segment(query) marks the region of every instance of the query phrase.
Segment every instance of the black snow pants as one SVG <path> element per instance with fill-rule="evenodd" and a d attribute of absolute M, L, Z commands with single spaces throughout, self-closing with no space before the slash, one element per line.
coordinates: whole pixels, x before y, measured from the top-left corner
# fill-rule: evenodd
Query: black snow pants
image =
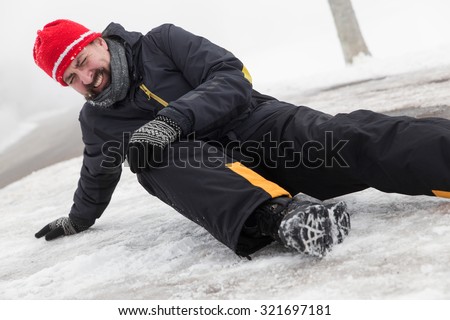
<path fill-rule="evenodd" d="M 298 107 L 274 100 L 261 105 L 234 126 L 225 139 L 219 142 L 205 142 L 194 139 L 174 143 L 168 148 L 167 161 L 160 168 L 153 168 L 138 175 L 139 181 L 146 190 L 210 232 L 214 237 L 240 255 L 249 255 L 272 241 L 268 238 L 248 238 L 240 232 L 244 223 L 259 205 L 274 197 L 297 194 L 301 192 L 320 199 L 326 199 L 372 187 L 385 192 L 393 192 L 411 195 L 424 195 L 450 197 L 450 120 L 437 118 L 417 119 L 406 117 L 391 117 L 365 110 L 331 116 L 303 106 Z"/>

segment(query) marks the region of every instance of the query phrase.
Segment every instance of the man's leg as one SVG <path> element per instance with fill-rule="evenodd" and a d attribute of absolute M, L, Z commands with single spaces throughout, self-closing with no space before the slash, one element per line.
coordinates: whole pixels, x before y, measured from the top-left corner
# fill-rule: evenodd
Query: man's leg
<path fill-rule="evenodd" d="M 349 218 L 344 202 L 334 206 L 325 206 L 316 201 L 293 201 L 287 191 L 224 154 L 222 150 L 201 141 L 184 141 L 175 143 L 168 148 L 165 161 L 161 165 L 138 174 L 138 180 L 146 190 L 210 232 L 214 237 L 240 255 L 246 256 L 260 249 L 275 240 L 302 253 L 316 255 L 323 255 L 335 244 L 340 243 L 348 233 L 350 226 Z"/>
<path fill-rule="evenodd" d="M 260 106 L 235 132 L 237 139 L 251 146 L 243 149 L 245 157 L 251 160 L 248 164 L 267 178 L 283 187 L 292 194 L 303 192 L 320 199 L 325 199 L 371 187 L 387 192 L 394 192 L 412 195 L 425 195 L 450 196 L 450 120 L 437 118 L 417 119 L 406 117 L 392 117 L 364 110 L 355 111 L 349 114 L 339 114 L 334 117 L 306 107 L 297 107 L 281 102 L 272 102 L 275 106 Z M 249 141 L 257 144 L 259 149 L 252 147 Z M 256 153 L 260 158 L 255 161 Z"/>
<path fill-rule="evenodd" d="M 157 197 L 191 220 L 208 230 L 214 237 L 240 255 L 248 255 L 270 243 L 274 240 L 268 236 L 258 237 L 249 237 L 241 236 L 241 231 L 245 222 L 258 206 L 272 198 L 289 196 L 288 192 L 277 185 L 265 179 L 226 156 L 221 150 L 201 141 L 180 141 L 169 146 L 164 161 L 161 166 L 147 170 L 138 175 L 138 179 L 142 186 L 151 194 Z"/>
<path fill-rule="evenodd" d="M 369 111 L 361 110 L 346 114 L 339 114 L 330 121 L 329 128 L 335 127 L 335 144 L 338 139 L 348 139 L 349 150 L 342 152 L 343 157 L 349 158 L 349 165 L 359 169 L 354 174 L 368 185 L 385 192 L 393 192 L 411 195 L 424 195 L 450 197 L 450 120 L 439 118 L 429 118 L 417 119 L 409 117 L 392 117 Z M 354 152 L 358 152 L 355 156 Z"/>

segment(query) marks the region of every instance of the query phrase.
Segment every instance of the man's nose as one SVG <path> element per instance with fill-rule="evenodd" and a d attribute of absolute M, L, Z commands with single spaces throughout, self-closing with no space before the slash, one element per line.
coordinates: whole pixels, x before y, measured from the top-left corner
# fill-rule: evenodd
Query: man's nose
<path fill-rule="evenodd" d="M 84 70 L 82 71 L 80 71 L 79 75 L 80 79 L 84 85 L 90 85 L 93 80 L 93 73 L 92 71 Z"/>

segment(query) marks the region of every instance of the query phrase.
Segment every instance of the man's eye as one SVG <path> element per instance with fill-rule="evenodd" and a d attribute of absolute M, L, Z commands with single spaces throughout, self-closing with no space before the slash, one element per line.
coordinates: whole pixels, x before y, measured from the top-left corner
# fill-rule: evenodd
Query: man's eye
<path fill-rule="evenodd" d="M 82 57 L 84 58 L 79 57 L 81 58 L 77 59 L 76 66 L 74 67 L 78 68 L 82 67 L 85 64 L 87 57 Z"/>

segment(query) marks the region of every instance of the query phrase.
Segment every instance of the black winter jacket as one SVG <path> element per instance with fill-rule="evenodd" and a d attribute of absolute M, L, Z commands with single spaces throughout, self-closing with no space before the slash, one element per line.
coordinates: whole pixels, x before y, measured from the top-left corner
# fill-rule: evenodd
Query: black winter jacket
<path fill-rule="evenodd" d="M 197 139 L 208 140 L 220 139 L 258 104 L 272 98 L 260 94 L 252 89 L 251 78 L 243 64 L 233 54 L 203 38 L 192 34 L 176 26 L 167 24 L 154 29 L 144 36 L 137 32 L 128 32 L 120 24 L 112 23 L 103 31 L 103 37 L 119 40 L 125 46 L 129 68 L 131 84 L 127 97 L 108 109 L 102 109 L 86 103 L 81 110 L 79 118 L 85 150 L 79 182 L 74 197 L 74 203 L 71 209 L 70 217 L 91 225 L 100 217 L 110 201 L 113 192 L 119 180 L 129 138 L 134 131 L 158 115 L 165 115 L 180 124 L 184 136 L 194 132 Z"/>

